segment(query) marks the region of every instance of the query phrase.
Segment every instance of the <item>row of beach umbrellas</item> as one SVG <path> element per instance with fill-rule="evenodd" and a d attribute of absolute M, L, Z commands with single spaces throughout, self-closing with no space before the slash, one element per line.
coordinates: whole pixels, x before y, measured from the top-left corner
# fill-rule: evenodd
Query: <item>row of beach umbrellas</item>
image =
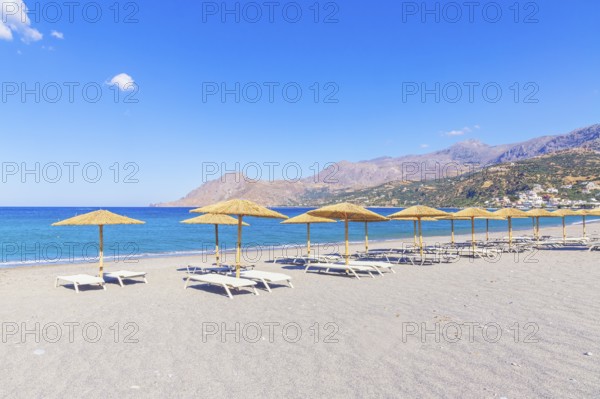
<path fill-rule="evenodd" d="M 420 205 L 409 207 L 386 217 L 355 204 L 343 203 L 322 207 L 290 219 L 282 214 L 247 200 L 234 199 L 192 210 L 191 213 L 200 213 L 204 215 L 182 221 L 186 224 L 196 224 L 215 225 L 215 247 L 216 263 L 220 265 L 218 225 L 237 225 L 236 262 L 236 276 L 239 277 L 241 262 L 242 227 L 249 225 L 243 221 L 244 216 L 265 218 L 286 219 L 283 224 L 307 224 L 307 250 L 310 257 L 310 225 L 318 223 L 332 223 L 338 220 L 344 222 L 345 230 L 345 263 L 349 262 L 349 248 L 348 227 L 350 222 L 361 222 L 365 224 L 365 249 L 368 253 L 368 223 L 395 220 L 413 221 L 415 245 L 419 245 L 421 257 L 424 249 L 423 241 L 422 222 L 445 220 L 450 220 L 452 229 L 452 243 L 454 243 L 454 222 L 458 220 L 471 220 L 472 247 L 475 252 L 475 219 L 486 219 L 486 240 L 489 232 L 489 220 L 508 220 L 509 238 L 509 246 L 513 243 L 512 218 L 532 218 L 534 236 L 539 240 L 539 218 L 544 217 L 562 217 L 563 238 L 566 242 L 566 232 L 565 217 L 570 216 L 583 216 L 583 234 L 586 235 L 585 216 L 600 216 L 600 209 L 575 211 L 567 209 L 562 209 L 552 212 L 542 209 L 534 209 L 526 212 L 515 208 L 506 208 L 493 212 L 480 208 L 467 208 L 454 213 L 450 213 L 437 209 Z M 103 226 L 108 225 L 121 225 L 144 224 L 144 222 L 104 210 L 100 210 L 73 217 L 53 224 L 53 226 L 85 226 L 93 225 L 99 227 L 99 276 L 103 276 Z M 417 234 L 419 239 L 417 244 Z"/>

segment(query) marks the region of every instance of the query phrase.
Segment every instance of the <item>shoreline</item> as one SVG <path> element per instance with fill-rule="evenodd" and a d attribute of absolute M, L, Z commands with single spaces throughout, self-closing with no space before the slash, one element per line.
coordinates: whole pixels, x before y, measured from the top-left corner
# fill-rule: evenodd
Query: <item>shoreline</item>
<path fill-rule="evenodd" d="M 193 250 L 186 251 L 141 254 L 131 256 L 129 261 L 113 261 L 114 257 L 105 256 L 105 264 L 137 264 L 147 261 L 168 261 L 181 259 L 214 258 L 214 250 L 207 251 Z M 45 269 L 53 267 L 70 267 L 94 265 L 98 263 L 97 257 L 88 261 L 78 258 L 71 261 L 45 262 L 35 262 L 20 264 L 0 263 L 0 271 Z M 271 259 L 277 256 L 287 256 L 292 249 L 301 253 L 306 253 L 306 241 L 298 243 L 293 243 L 275 246 L 257 246 L 242 248 L 242 256 L 258 252 L 271 251 Z M 311 247 L 313 254 L 323 247 L 327 248 L 327 253 L 336 252 L 343 252 L 345 241 L 335 241 L 331 242 L 311 242 Z M 373 249 L 386 243 L 399 244 L 413 244 L 413 235 L 403 237 L 383 239 L 369 239 L 369 248 Z M 447 234 L 439 235 L 423 236 L 424 244 L 431 245 L 432 240 L 435 244 L 450 242 L 450 227 Z M 550 232 L 552 236 L 562 237 L 562 226 L 552 226 L 541 229 L 542 233 Z M 489 230 L 490 239 L 507 237 L 508 230 Z M 455 241 L 471 241 L 471 233 L 463 232 L 458 233 L 455 230 Z M 349 241 L 350 248 L 356 248 L 354 251 L 364 249 L 365 240 Z M 236 253 L 235 249 L 220 250 L 222 260 Z M 513 235 L 517 236 L 519 232 L 531 232 L 531 228 L 513 228 Z M 476 239 L 480 240 L 485 235 L 485 231 L 476 231 Z M 567 225 L 567 230 L 571 227 L 581 228 L 582 222 Z M 593 221 L 586 221 L 586 225 L 598 225 L 600 218 Z M 600 231 L 593 233 L 589 230 L 587 235 L 600 234 Z M 568 236 L 574 236 L 573 231 Z"/>

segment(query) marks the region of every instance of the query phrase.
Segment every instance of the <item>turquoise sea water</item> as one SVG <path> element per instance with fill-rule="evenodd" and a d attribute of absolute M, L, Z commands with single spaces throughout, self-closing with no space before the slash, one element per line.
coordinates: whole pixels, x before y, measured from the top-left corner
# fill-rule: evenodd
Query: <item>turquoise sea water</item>
<path fill-rule="evenodd" d="M 0 208 L 0 268 L 30 265 L 87 262 L 97 262 L 98 246 L 98 228 L 93 226 L 71 227 L 51 227 L 54 222 L 98 209 L 81 207 L 77 208 Z M 189 213 L 190 208 L 107 208 L 111 211 L 145 221 L 146 225 L 118 226 L 108 226 L 104 228 L 106 260 L 127 260 L 138 257 L 195 254 L 214 250 L 214 227 L 205 225 L 184 225 L 179 222 L 195 215 Z M 279 219 L 243 218 L 251 225 L 243 230 L 244 249 L 260 247 L 276 254 L 282 254 L 272 249 L 296 244 L 300 249 L 306 242 L 306 225 L 281 225 Z M 369 240 L 374 241 L 412 237 L 412 222 L 391 221 L 369 224 Z M 311 242 L 316 243 L 338 243 L 344 240 L 343 223 L 311 225 Z M 449 235 L 450 221 L 423 222 L 424 236 Z M 236 226 L 219 226 L 221 249 L 230 250 L 235 248 Z M 350 240 L 356 242 L 364 240 L 364 223 L 350 223 Z M 313 208 L 279 208 L 275 209 L 291 218 Z M 517 219 L 512 222 L 515 229 L 531 229 L 531 219 Z M 455 222 L 455 232 L 460 233 L 470 233 L 470 221 Z M 490 231 L 507 231 L 507 221 L 490 221 Z M 561 226 L 561 218 L 541 218 L 541 226 Z M 382 208 L 371 208 L 376 212 L 387 216 L 401 209 Z M 479 238 L 485 235 L 485 221 L 478 220 L 476 226 Z M 581 223 L 581 217 L 569 217 L 567 223 Z"/>

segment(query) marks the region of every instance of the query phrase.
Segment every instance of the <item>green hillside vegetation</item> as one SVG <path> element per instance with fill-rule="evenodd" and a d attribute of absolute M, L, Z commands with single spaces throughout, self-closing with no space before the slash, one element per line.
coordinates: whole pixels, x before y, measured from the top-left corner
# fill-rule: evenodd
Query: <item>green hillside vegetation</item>
<path fill-rule="evenodd" d="M 375 187 L 352 191 L 336 192 L 331 193 L 325 190 L 313 191 L 301 199 L 302 202 L 321 204 L 345 201 L 372 206 L 404 206 L 420 203 L 438 207 L 445 206 L 459 207 L 484 205 L 487 200 L 506 197 L 515 200 L 519 194 L 533 189 L 536 184 L 541 185 L 543 189 L 556 188 L 559 193 L 547 195 L 574 200 L 588 200 L 596 195 L 600 196 L 600 191 L 593 191 L 588 194 L 584 193 L 585 183 L 594 182 L 600 186 L 600 154 L 593 151 L 578 150 L 558 153 L 522 161 L 496 165 L 458 177 L 433 179 L 427 181 L 411 182 L 391 182 Z M 566 185 L 572 185 L 572 188 L 561 188 Z"/>

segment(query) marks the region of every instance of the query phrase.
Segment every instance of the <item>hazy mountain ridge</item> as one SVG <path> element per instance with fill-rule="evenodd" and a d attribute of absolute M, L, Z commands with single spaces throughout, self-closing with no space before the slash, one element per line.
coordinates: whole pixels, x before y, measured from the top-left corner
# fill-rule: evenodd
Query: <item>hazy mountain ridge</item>
<path fill-rule="evenodd" d="M 513 197 L 533 189 L 537 185 L 547 188 L 559 189 L 555 196 L 565 199 L 574 200 L 584 200 L 597 195 L 597 193 L 583 194 L 586 187 L 578 183 L 593 182 L 600 188 L 600 152 L 588 149 L 579 148 L 561 151 L 515 162 L 493 165 L 481 170 L 455 177 L 415 182 L 391 182 L 378 186 L 344 193 L 339 192 L 327 197 L 312 198 L 315 205 L 322 205 L 335 202 L 351 202 L 371 206 L 408 206 L 419 203 L 440 207 L 444 206 L 461 207 L 486 205 L 486 201 L 496 198 Z"/>
<path fill-rule="evenodd" d="M 600 123 L 557 136 L 544 136 L 518 143 L 492 146 L 473 139 L 457 143 L 446 149 L 426 154 L 376 158 L 371 160 L 355 162 L 341 161 L 314 176 L 308 177 L 298 181 L 254 181 L 239 174 L 227 174 L 216 180 L 206 182 L 179 200 L 155 206 L 201 206 L 235 197 L 249 199 L 268 206 L 282 206 L 305 205 L 324 202 L 329 198 L 343 196 L 344 192 L 348 193 L 393 182 L 408 184 L 412 181 L 422 180 L 423 176 L 420 172 L 426 170 L 450 178 L 462 173 L 472 172 L 474 165 L 479 168 L 495 164 L 524 160 L 566 150 L 581 148 L 600 152 Z"/>

